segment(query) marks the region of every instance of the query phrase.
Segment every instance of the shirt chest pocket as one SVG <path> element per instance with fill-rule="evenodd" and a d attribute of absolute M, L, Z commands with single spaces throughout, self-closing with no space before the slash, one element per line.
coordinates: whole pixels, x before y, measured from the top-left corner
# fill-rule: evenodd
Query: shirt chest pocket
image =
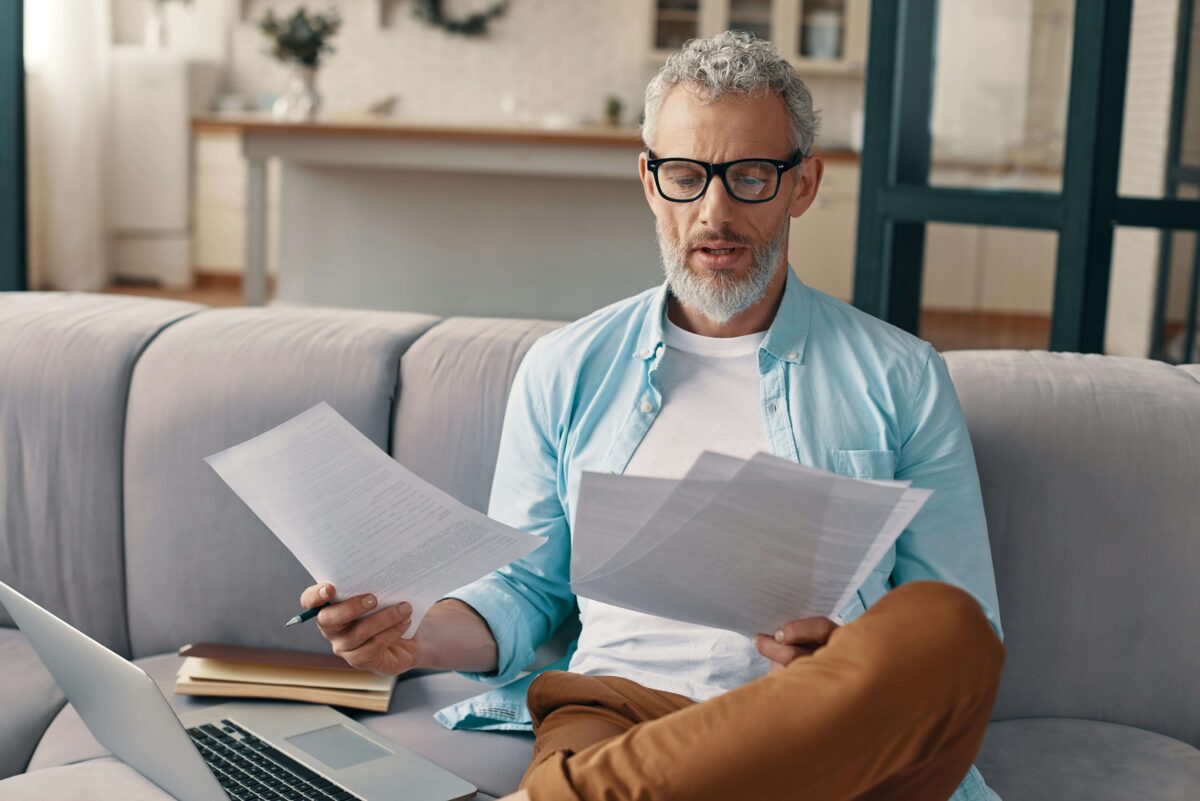
<path fill-rule="evenodd" d="M 833 471 L 844 476 L 863 479 L 889 480 L 894 479 L 897 459 L 896 452 L 889 450 L 832 450 Z"/>

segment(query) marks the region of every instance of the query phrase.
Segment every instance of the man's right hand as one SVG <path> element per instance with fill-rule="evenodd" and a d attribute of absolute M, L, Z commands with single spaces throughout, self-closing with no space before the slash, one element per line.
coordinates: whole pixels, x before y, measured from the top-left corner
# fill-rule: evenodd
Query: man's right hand
<path fill-rule="evenodd" d="M 399 675 L 420 665 L 420 648 L 419 637 L 405 639 L 401 636 L 410 627 L 412 608 L 407 602 L 386 608 L 368 617 L 363 616 L 374 611 L 377 602 L 374 596 L 369 594 L 355 596 L 332 604 L 318 613 L 316 620 L 322 634 L 331 644 L 333 652 L 354 667 L 367 670 L 382 675 Z M 302 594 L 300 601 L 303 608 L 309 609 L 321 606 L 335 597 L 335 589 L 331 584 L 323 583 L 308 587 Z"/>

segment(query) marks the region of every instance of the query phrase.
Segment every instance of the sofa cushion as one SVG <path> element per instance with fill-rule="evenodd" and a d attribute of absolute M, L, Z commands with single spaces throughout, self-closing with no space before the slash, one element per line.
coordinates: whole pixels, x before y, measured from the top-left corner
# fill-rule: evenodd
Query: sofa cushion
<path fill-rule="evenodd" d="M 111 295 L 37 292 L 0 293 L 0 574 L 7 583 L 112 649 L 128 655 L 122 547 L 122 448 L 130 374 L 142 350 L 166 326 L 203 308 L 195 304 Z M 0 606 L 0 625 L 13 626 L 11 616 Z"/>
<path fill-rule="evenodd" d="M 109 756 L 79 763 L 63 765 L 29 772 L 0 783 L 0 798 L 13 801 L 119 801 L 170 801 L 173 797 L 123 762 L 113 757 Z"/>
<path fill-rule="evenodd" d="M 1200 492 L 1200 384 L 1184 371 L 1151 360 L 1062 353 L 1006 351 L 959 352 L 945 354 L 965 414 L 978 464 L 1008 654 L 993 719 L 1055 717 L 1103 720 L 1135 726 L 1200 746 L 1200 694 L 1195 691 L 1200 662 L 1200 604 L 1196 603 L 1196 576 L 1200 574 Z"/>
<path fill-rule="evenodd" d="M 993 722 L 989 725 L 976 765 L 991 787 L 1006 801 L 1129 801 L 1136 798 L 1146 801 L 1194 801 L 1200 797 L 1200 750 L 1180 741 L 1134 727 L 1096 721 L 1073 719 L 1032 718 Z"/>
<path fill-rule="evenodd" d="M 21 632 L 17 629 L 0 627 L 0 709 L 4 710 L 0 717 L 0 779 L 24 771 L 35 746 L 47 727 L 63 705 L 64 699 L 55 682 Z"/>
<path fill-rule="evenodd" d="M 504 795 L 515 789 L 531 757 L 533 737 L 528 735 L 449 731 L 436 722 L 432 716 L 440 708 L 478 693 L 482 685 L 452 673 L 415 672 L 399 679 L 388 714 L 383 714 L 344 709 L 340 710 L 388 738 L 469 781 L 489 795 Z M 29 770 L 38 770 L 105 756 L 110 754 L 90 733 L 73 707 L 68 704 L 54 719 L 30 760 Z M 163 654 L 134 661 L 154 679 L 178 714 L 222 702 L 218 699 L 176 695 L 173 691 L 176 672 L 182 660 L 176 654 Z"/>
<path fill-rule="evenodd" d="M 168 330 L 147 348 L 134 372 L 130 389 L 125 468 L 125 534 L 130 638 L 133 656 L 161 653 L 197 640 L 328 652 L 328 645 L 315 626 L 286 628 L 281 624 L 296 612 L 300 592 L 313 581 L 302 566 L 204 461 L 204 457 L 255 436 L 324 400 L 386 452 L 389 447 L 390 425 L 402 354 L 438 320 L 428 315 L 274 307 L 265 309 L 226 309 L 205 311 Z"/>
<path fill-rule="evenodd" d="M 459 317 L 447 319 L 416 342 L 401 362 L 401 392 L 395 411 L 393 456 L 416 474 L 479 512 L 486 513 L 508 394 L 517 368 L 533 341 L 564 324 L 545 321 Z"/>

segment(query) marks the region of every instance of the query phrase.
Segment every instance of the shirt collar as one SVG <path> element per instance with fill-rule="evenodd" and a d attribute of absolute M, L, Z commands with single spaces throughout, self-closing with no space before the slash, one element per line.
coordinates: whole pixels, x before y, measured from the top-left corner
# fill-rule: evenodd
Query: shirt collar
<path fill-rule="evenodd" d="M 760 348 L 779 360 L 797 364 L 802 363 L 811 314 L 811 291 L 796 275 L 789 263 L 782 300 Z M 665 281 L 654 293 L 641 328 L 633 357 L 644 360 L 656 357 L 663 345 L 663 323 L 668 297 L 668 285 Z"/>

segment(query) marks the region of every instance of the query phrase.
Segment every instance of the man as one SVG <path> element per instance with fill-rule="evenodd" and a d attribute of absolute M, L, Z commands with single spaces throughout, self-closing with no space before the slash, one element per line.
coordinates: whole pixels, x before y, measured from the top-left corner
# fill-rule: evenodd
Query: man
<path fill-rule="evenodd" d="M 928 344 L 801 284 L 786 261 L 790 219 L 806 212 L 819 188 L 823 161 L 811 152 L 817 124 L 809 91 L 769 43 L 727 32 L 684 45 L 647 88 L 641 180 L 655 218 L 666 276 L 664 286 L 610 305 L 538 340 L 518 369 L 507 408 L 488 515 L 549 540 L 537 551 L 451 594 L 433 607 L 414 638 L 402 639 L 411 611 L 405 603 L 364 618 L 375 602 L 369 595 L 345 599 L 320 612 L 318 623 L 335 651 L 354 665 L 390 675 L 418 667 L 456 670 L 498 684 L 514 678 L 574 608 L 568 575 L 572 524 L 582 470 L 678 478 L 704 449 L 748 457 L 759 450 L 854 477 L 907 479 L 935 493 L 837 618 L 802 618 L 755 640 L 579 598 L 582 632 L 568 671 L 546 671 L 530 684 L 527 701 L 537 736 L 533 760 L 514 799 L 946 799 L 994 799 L 972 766 L 996 692 L 1004 652 L 977 474 L 963 418 L 943 361 Z M 330 585 L 316 585 L 301 597 L 308 608 L 335 596 Z"/>

